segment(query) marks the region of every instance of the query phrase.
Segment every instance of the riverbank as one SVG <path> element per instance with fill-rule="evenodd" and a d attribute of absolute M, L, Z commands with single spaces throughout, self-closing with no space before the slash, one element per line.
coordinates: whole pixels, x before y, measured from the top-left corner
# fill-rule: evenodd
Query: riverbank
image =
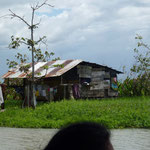
<path fill-rule="evenodd" d="M 44 103 L 39 103 L 35 110 L 29 108 L 21 109 L 21 101 L 16 101 L 12 100 L 6 101 L 5 107 L 6 109 L 5 111 L 0 113 L 0 127 L 8 127 L 31 128 L 59 128 L 65 125 L 73 122 L 82 121 L 94 121 L 103 124 L 109 128 L 113 129 L 118 128 L 150 128 L 150 97 L 135 97 L 133 98 L 120 98 L 114 99 L 92 100 L 66 100 L 58 102 Z"/>

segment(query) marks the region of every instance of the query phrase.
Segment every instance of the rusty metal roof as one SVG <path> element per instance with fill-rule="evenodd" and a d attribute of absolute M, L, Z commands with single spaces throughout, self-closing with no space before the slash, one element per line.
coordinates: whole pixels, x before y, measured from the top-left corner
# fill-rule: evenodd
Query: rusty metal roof
<path fill-rule="evenodd" d="M 34 66 L 35 72 L 35 77 L 47 77 L 45 78 L 51 77 L 55 77 L 63 75 L 63 74 L 76 66 L 81 63 L 82 64 L 92 65 L 94 67 L 102 67 L 107 68 L 111 70 L 116 72 L 117 73 L 122 73 L 122 72 L 115 70 L 106 66 L 103 66 L 98 64 L 87 62 L 78 59 L 76 60 L 61 60 L 45 62 L 36 62 Z M 21 72 L 19 69 L 19 65 L 18 67 L 14 69 L 10 69 L 7 73 L 2 76 L 2 78 L 27 78 L 30 73 L 32 73 L 32 63 L 29 63 L 30 67 L 28 73 Z M 45 66 L 48 66 L 48 69 L 44 69 Z"/>
<path fill-rule="evenodd" d="M 53 77 L 60 76 L 69 70 L 73 68 L 78 65 L 78 64 L 82 62 L 82 60 L 57 60 L 57 61 L 41 62 L 39 62 L 35 63 L 35 77 L 43 77 L 41 76 L 49 77 Z M 30 67 L 28 73 L 28 74 L 20 71 L 19 69 L 19 65 L 18 67 L 14 69 L 10 69 L 7 73 L 2 76 L 2 78 L 26 78 L 28 77 L 26 76 L 32 72 L 32 65 L 30 62 Z M 44 66 L 48 66 L 48 69 L 44 69 Z"/>

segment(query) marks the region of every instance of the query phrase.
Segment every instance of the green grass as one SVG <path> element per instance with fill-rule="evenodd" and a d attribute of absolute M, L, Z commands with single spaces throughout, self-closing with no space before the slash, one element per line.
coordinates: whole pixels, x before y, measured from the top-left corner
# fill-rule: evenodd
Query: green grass
<path fill-rule="evenodd" d="M 100 123 L 110 128 L 150 128 L 150 97 L 136 97 L 132 98 L 122 98 L 114 99 L 92 100 L 65 100 L 63 101 L 40 104 L 35 109 L 29 108 L 21 109 L 21 101 L 7 100 L 5 105 L 6 110 L 4 112 L 0 112 L 0 126 L 10 127 L 33 128 L 59 128 L 67 124 L 80 121 L 92 121 Z"/>

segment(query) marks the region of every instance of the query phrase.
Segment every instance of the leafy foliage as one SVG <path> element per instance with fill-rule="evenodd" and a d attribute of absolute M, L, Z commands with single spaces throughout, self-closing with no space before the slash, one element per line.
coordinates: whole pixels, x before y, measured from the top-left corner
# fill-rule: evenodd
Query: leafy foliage
<path fill-rule="evenodd" d="M 131 78 L 127 77 L 123 82 L 124 83 L 118 82 L 118 91 L 120 96 L 126 96 L 124 97 L 129 96 L 149 96 L 150 94 L 150 82 L 146 82 L 145 79 L 145 77 L 138 77 L 135 79 L 136 78 Z"/>
<path fill-rule="evenodd" d="M 14 88 L 10 87 L 9 87 L 7 88 L 6 89 L 4 95 L 4 99 L 7 100 L 21 100 L 22 98 L 21 94 L 17 93 Z"/>
<path fill-rule="evenodd" d="M 146 44 L 143 41 L 143 40 L 142 36 L 138 35 L 134 38 L 139 41 L 137 43 L 137 48 L 134 49 L 134 51 L 135 57 L 134 55 L 135 60 L 135 64 L 131 67 L 130 72 L 130 76 L 127 77 L 123 82 L 124 83 L 118 83 L 119 87 L 118 91 L 119 89 L 120 96 L 141 96 L 146 95 L 144 96 L 150 95 L 150 47 Z M 138 49 L 141 48 L 141 51 Z"/>
<path fill-rule="evenodd" d="M 137 46 L 139 47 L 134 49 L 135 57 L 134 55 L 135 61 L 135 63 L 131 69 L 132 74 L 133 73 L 136 73 L 137 76 L 141 76 L 145 78 L 149 78 L 150 76 L 150 47 L 146 44 L 144 43 L 142 39 L 144 39 L 139 35 L 138 35 L 134 38 L 137 40 L 138 40 Z M 140 47 L 142 51 L 141 53 L 138 48 Z M 144 75 L 146 76 L 143 76 Z"/>
<path fill-rule="evenodd" d="M 150 108 L 149 110 L 150 104 L 150 97 L 135 97 L 131 98 L 125 98 L 97 100 L 67 100 L 56 102 L 46 103 L 42 103 L 37 105 L 36 110 L 29 108 L 21 109 L 21 101 L 16 101 L 12 100 L 6 101 L 6 109 L 4 113 L 0 113 L 0 126 L 18 127 L 33 128 L 59 128 L 67 124 L 80 121 L 92 121 L 100 123 L 110 128 L 150 128 Z"/>
<path fill-rule="evenodd" d="M 39 48 L 36 48 L 36 45 L 39 45 L 42 41 L 42 43 L 46 43 L 43 41 L 46 37 L 45 36 L 42 38 L 41 38 L 37 41 L 33 41 L 29 39 L 26 38 L 26 39 L 22 37 L 20 39 L 19 37 L 15 38 L 13 35 L 11 38 L 12 42 L 9 44 L 9 48 L 14 49 L 18 48 L 23 44 L 27 45 L 28 50 L 31 51 L 32 51 L 32 47 L 33 47 L 34 55 L 34 61 L 37 62 L 45 62 L 51 59 L 51 56 L 55 55 L 53 54 L 55 53 L 46 51 L 42 52 L 43 51 Z M 12 61 L 8 59 L 7 60 L 7 64 L 9 67 L 10 68 L 16 68 L 19 64 L 19 68 L 21 72 L 29 73 L 28 72 L 30 66 L 26 64 L 29 59 L 29 58 L 25 53 L 24 55 L 20 53 L 17 53 L 15 56 L 15 58 L 19 61 Z"/>

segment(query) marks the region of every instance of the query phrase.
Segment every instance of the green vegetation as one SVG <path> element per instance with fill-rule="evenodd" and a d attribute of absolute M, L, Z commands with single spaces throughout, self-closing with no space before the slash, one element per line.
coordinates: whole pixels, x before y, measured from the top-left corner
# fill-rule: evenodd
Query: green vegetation
<path fill-rule="evenodd" d="M 150 46 L 144 43 L 142 36 L 138 35 L 134 38 L 139 42 L 137 42 L 137 46 L 134 50 L 134 55 L 135 61 L 134 65 L 130 68 L 130 75 L 128 75 L 126 79 L 122 82 L 118 82 L 118 89 L 120 96 L 150 96 Z"/>
<path fill-rule="evenodd" d="M 118 82 L 118 89 L 119 95 L 124 97 L 125 96 L 131 96 L 129 97 L 134 96 L 134 97 L 137 96 L 150 96 L 150 83 L 149 79 L 147 80 L 148 79 L 144 79 L 144 77 L 139 77 L 135 78 L 137 79 L 128 77 L 122 82 Z"/>
<path fill-rule="evenodd" d="M 21 109 L 21 101 L 9 100 L 6 101 L 6 109 L 4 112 L 0 112 L 0 126 L 30 128 L 59 128 L 69 123 L 80 121 L 93 121 L 101 123 L 110 128 L 150 128 L 150 97 L 134 97 L 130 98 L 107 99 L 99 100 L 67 100 L 56 102 L 47 103 L 43 104 L 43 103 L 39 104 L 36 109 L 29 108 Z"/>

